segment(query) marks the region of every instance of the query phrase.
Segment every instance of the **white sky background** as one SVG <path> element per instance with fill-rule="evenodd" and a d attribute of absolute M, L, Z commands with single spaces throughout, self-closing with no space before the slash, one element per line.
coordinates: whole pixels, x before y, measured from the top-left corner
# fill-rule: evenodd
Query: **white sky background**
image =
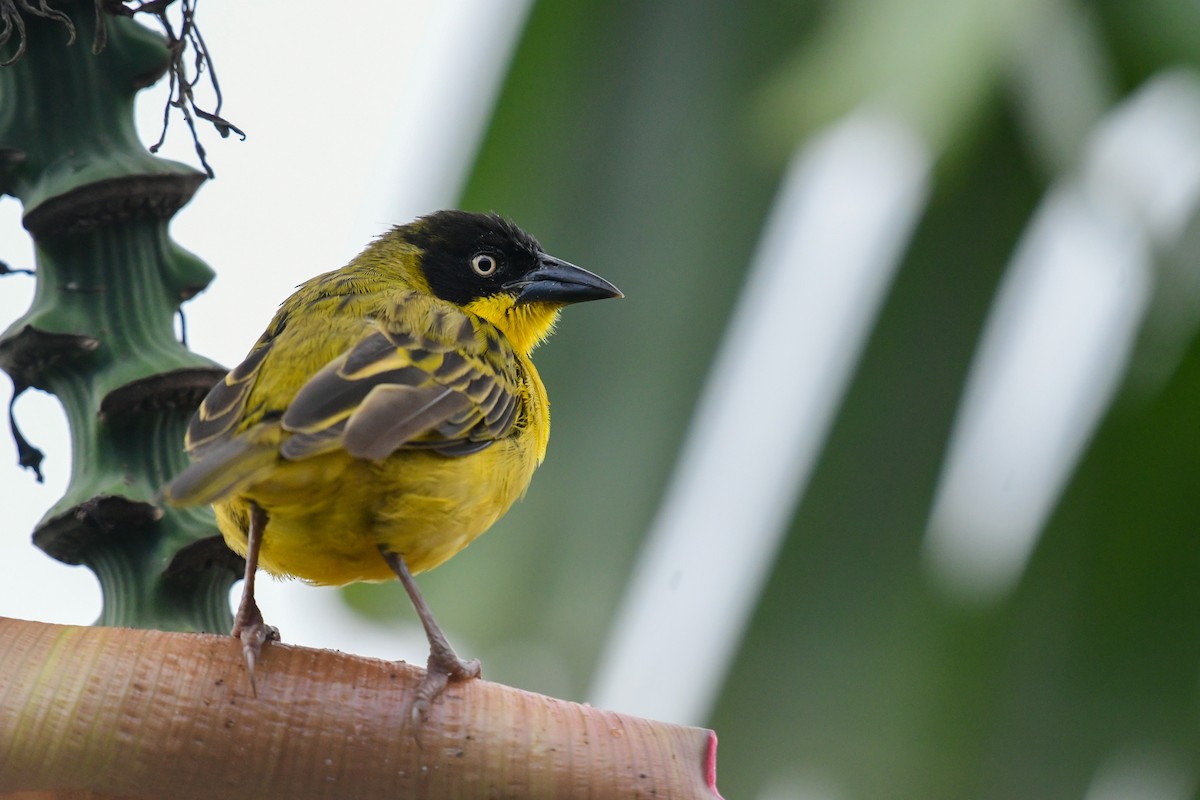
<path fill-rule="evenodd" d="M 353 14 L 314 14 L 316 3 L 257 0 L 253 3 L 200 3 L 200 28 L 213 54 L 224 97 L 223 115 L 248 133 L 246 141 L 221 140 L 214 129 L 202 125 L 200 135 L 218 179 L 206 183 L 172 223 L 173 239 L 208 262 L 218 273 L 209 290 L 185 306 L 190 348 L 230 367 L 239 361 L 296 284 L 315 274 L 342 266 L 377 234 L 420 213 L 453 204 L 487 118 L 515 36 L 523 23 L 528 0 L 374 3 Z M 0 427 L 0 615 L 90 625 L 99 613 L 99 589 L 89 570 L 61 565 L 34 547 L 28 539 L 36 523 L 66 490 L 70 454 L 65 422 L 55 400 L 32 389 L 17 404 L 17 423 L 30 441 L 45 451 L 45 485 L 16 467 L 17 455 L 6 424 Z M 349 614 L 322 589 L 268 579 L 258 581 L 260 605 L 289 642 L 422 661 L 427 648 L 414 620 L 411 638 Z M 10 197 L 0 202 L 0 258 L 15 268 L 32 266 L 32 247 L 20 223 L 20 205 Z M 35 285 L 32 277 L 0 278 L 0 331 L 27 311 Z M 138 121 L 144 143 L 158 138 L 166 81 L 139 95 Z M 197 165 L 186 125 L 176 116 L 161 156 Z M 0 402 L 7 406 L 12 385 L 0 380 Z"/>

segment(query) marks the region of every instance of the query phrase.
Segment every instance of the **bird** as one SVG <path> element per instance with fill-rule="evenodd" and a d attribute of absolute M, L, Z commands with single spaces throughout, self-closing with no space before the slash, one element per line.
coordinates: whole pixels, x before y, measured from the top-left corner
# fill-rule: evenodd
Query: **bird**
<path fill-rule="evenodd" d="M 243 587 L 231 634 L 240 640 L 252 691 L 257 696 L 255 673 L 265 643 L 279 640 L 278 629 L 266 624 L 253 594 L 256 569 L 322 586 L 400 579 L 425 630 L 430 646 L 427 669 L 411 700 L 413 719 L 422 720 L 448 683 L 480 677 L 480 663 L 457 656 L 419 591 L 413 576 L 442 564 L 491 527 L 524 494 L 547 449 L 550 401 L 530 354 L 552 332 L 561 310 L 571 303 L 624 296 L 613 284 L 593 273 L 546 253 L 535 238 L 499 215 L 445 209 L 389 229 L 343 267 L 308 280 L 286 299 L 246 357 L 208 392 L 188 424 L 184 444 L 191 462 L 161 490 L 163 500 L 175 507 L 211 505 L 223 540 L 246 561 Z"/>

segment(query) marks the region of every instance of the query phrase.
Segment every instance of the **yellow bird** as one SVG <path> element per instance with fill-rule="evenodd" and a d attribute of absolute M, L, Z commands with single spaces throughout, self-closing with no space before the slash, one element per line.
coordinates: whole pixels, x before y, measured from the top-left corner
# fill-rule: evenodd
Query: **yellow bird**
<path fill-rule="evenodd" d="M 422 718 L 449 681 L 479 677 L 479 662 L 458 659 L 425 603 L 412 576 L 441 564 L 482 534 L 522 496 L 545 453 L 549 434 L 549 399 L 529 354 L 551 331 L 563 305 L 623 295 L 612 284 L 590 272 L 546 254 L 534 238 L 499 216 L 442 210 L 382 234 L 346 267 L 310 279 L 285 301 L 248 356 L 208 393 L 188 427 L 185 445 L 194 462 L 164 488 L 164 499 L 176 506 L 213 504 L 224 541 L 247 560 L 243 592 L 232 633 L 241 639 L 251 681 L 264 642 L 279 639 L 277 630 L 265 624 L 254 598 L 255 568 L 327 586 L 399 578 L 414 604 L 431 644 L 427 672 L 411 707 Z"/>

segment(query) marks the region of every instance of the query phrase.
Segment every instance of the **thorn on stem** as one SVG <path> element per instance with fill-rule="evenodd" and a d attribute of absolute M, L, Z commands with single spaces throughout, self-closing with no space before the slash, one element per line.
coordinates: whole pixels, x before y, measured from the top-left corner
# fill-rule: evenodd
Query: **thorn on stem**
<path fill-rule="evenodd" d="M 44 475 L 41 470 L 40 466 L 45 454 L 39 449 L 28 442 L 19 429 L 15 421 L 14 408 L 17 398 L 29 387 L 23 383 L 19 384 L 14 382 L 13 392 L 8 407 L 10 430 L 17 448 L 19 467 L 32 470 L 35 474 L 37 482 L 44 483 Z"/>
<path fill-rule="evenodd" d="M 19 269 L 10 267 L 6 262 L 0 261 L 0 276 L 4 276 L 16 274 L 35 275 L 34 271 L 29 269 Z"/>

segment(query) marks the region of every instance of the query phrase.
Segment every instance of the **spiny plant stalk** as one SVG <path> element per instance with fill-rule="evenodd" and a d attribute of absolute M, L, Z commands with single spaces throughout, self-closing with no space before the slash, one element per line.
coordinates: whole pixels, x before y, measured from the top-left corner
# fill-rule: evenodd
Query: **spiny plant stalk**
<path fill-rule="evenodd" d="M 77 41 L 92 42 L 103 24 L 107 42 L 100 53 L 66 43 L 65 25 L 57 16 L 25 15 L 21 39 L 0 46 L 0 61 L 15 60 L 0 69 L 0 193 L 14 195 L 24 206 L 23 224 L 35 241 L 37 287 L 32 307 L 0 336 L 0 365 L 13 380 L 15 397 L 31 386 L 57 395 L 69 421 L 73 454 L 70 484 L 64 497 L 41 519 L 32 536 L 37 546 L 64 563 L 88 565 L 99 577 L 104 603 L 99 624 L 174 630 L 227 631 L 232 623 L 227 592 L 240 573 L 239 560 L 219 541 L 208 512 L 167 510 L 156 501 L 157 489 L 187 461 L 180 445 L 188 417 L 223 369 L 188 351 L 175 335 L 174 320 L 180 304 L 208 285 L 213 271 L 168 238 L 168 220 L 189 200 L 206 177 L 190 167 L 151 156 L 139 141 L 133 123 L 134 94 L 162 77 L 172 58 L 162 38 L 125 17 L 100 15 L 91 1 L 55 4 L 69 18 Z M 37 471 L 41 456 L 11 424 L 23 464 Z"/>

